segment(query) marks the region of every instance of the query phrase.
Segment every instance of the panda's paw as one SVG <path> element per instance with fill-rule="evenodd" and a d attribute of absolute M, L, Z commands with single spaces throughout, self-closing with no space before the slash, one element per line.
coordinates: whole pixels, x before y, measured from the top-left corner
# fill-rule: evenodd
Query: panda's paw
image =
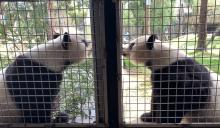
<path fill-rule="evenodd" d="M 152 113 L 145 113 L 141 115 L 140 119 L 144 122 L 154 122 L 154 120 L 152 116 Z"/>
<path fill-rule="evenodd" d="M 56 116 L 54 120 L 52 121 L 55 123 L 68 123 L 69 119 L 69 115 L 67 113 L 63 112 L 59 112 Z"/>

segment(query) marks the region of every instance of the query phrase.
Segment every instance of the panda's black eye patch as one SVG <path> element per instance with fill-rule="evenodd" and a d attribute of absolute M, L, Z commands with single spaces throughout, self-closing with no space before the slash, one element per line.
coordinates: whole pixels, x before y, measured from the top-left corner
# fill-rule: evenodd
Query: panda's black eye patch
<path fill-rule="evenodd" d="M 89 45 L 87 41 L 84 39 L 83 39 L 80 41 L 84 43 L 86 47 Z"/>
<path fill-rule="evenodd" d="M 70 35 L 66 32 L 64 33 L 63 42 L 71 42 Z"/>
<path fill-rule="evenodd" d="M 156 34 L 153 34 L 149 37 L 148 42 L 155 42 L 156 38 L 157 40 L 158 38 Z"/>
<path fill-rule="evenodd" d="M 133 50 L 132 49 L 135 44 L 136 43 L 131 43 L 129 46 L 129 50 Z"/>
<path fill-rule="evenodd" d="M 63 38 L 63 40 L 62 45 L 63 49 L 68 50 L 68 42 L 71 42 L 70 35 L 66 32 L 65 31 Z"/>

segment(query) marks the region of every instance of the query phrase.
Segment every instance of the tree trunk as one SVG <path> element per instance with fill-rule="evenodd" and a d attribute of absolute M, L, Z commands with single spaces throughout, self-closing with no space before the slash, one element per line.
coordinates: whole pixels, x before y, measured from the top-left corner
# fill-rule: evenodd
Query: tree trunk
<path fill-rule="evenodd" d="M 198 41 L 197 46 L 197 50 L 202 50 L 200 51 L 206 50 L 206 45 L 207 29 L 207 6 L 208 0 L 201 0 L 200 13 L 200 15 L 199 22 L 200 20 L 199 24 L 200 22 L 199 26 Z"/>
<path fill-rule="evenodd" d="M 180 34 L 177 36 L 182 36 L 183 35 L 183 31 L 184 19 L 184 8 L 182 3 L 181 6 L 179 10 L 179 21 L 180 25 L 179 26 L 179 30 L 178 34 Z"/>
<path fill-rule="evenodd" d="M 144 35 L 149 34 L 151 34 L 150 25 L 150 19 L 151 21 L 150 14 L 150 6 L 149 5 L 145 5 L 145 26 L 144 31 L 145 29 L 144 34 Z"/>
<path fill-rule="evenodd" d="M 51 40 L 53 36 L 54 30 L 53 31 L 53 27 L 54 23 L 53 25 L 54 20 L 53 22 L 54 17 L 51 16 L 53 16 L 52 13 L 52 9 L 51 11 L 53 4 L 52 6 L 52 2 L 49 0 L 47 5 L 48 13 L 48 25 L 49 25 L 47 33 L 48 37 L 48 40 Z"/>

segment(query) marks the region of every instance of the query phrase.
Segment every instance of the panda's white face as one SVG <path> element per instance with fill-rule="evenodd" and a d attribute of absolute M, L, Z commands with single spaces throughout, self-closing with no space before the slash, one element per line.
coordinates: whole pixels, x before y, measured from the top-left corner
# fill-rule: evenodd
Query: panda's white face
<path fill-rule="evenodd" d="M 144 63 L 148 61 L 151 55 L 151 50 L 148 50 L 146 46 L 146 43 L 144 43 L 148 40 L 149 36 L 147 34 L 146 36 L 142 36 L 135 39 L 130 42 L 129 45 L 123 48 L 123 56 L 127 57 L 129 59 L 134 62 L 139 63 Z"/>
<path fill-rule="evenodd" d="M 73 35 L 68 36 L 70 37 L 70 41 L 68 42 L 62 42 L 67 44 L 67 48 L 66 49 L 64 48 L 66 51 L 65 53 L 64 51 L 64 59 L 67 61 L 65 62 L 69 61 L 70 64 L 78 63 L 79 62 L 87 58 L 85 57 L 87 56 L 89 51 L 88 48 L 89 43 L 83 38 L 81 36 Z M 61 38 L 62 40 L 62 37 Z"/>
<path fill-rule="evenodd" d="M 46 43 L 36 46 L 29 50 L 28 52 L 24 53 L 24 56 L 28 57 L 33 60 L 40 63 L 41 64 L 46 66 L 53 71 L 60 72 L 62 72 L 65 68 L 67 65 L 77 63 L 86 58 L 86 57 L 88 50 L 88 44 L 82 37 L 75 35 L 69 35 L 68 33 L 64 33 L 66 34 L 60 36 L 55 39 L 51 40 Z"/>
<path fill-rule="evenodd" d="M 151 69 L 154 68 L 154 69 L 158 69 L 170 64 L 171 63 L 176 61 L 177 60 L 183 59 L 186 57 L 185 53 L 184 53 L 176 48 L 172 48 L 170 43 L 164 42 L 159 41 L 161 40 L 156 39 L 152 41 L 149 42 L 149 40 L 150 36 L 148 35 L 144 36 L 142 36 L 135 39 L 130 42 L 130 45 L 123 50 L 123 55 L 132 61 L 137 63 L 141 63 L 146 65 L 147 66 Z M 152 47 L 150 50 L 148 46 L 150 42 L 151 43 L 150 46 Z"/>

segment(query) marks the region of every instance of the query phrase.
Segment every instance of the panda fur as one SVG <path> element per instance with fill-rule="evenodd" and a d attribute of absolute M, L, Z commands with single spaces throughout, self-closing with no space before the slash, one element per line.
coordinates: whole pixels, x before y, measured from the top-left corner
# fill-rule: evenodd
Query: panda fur
<path fill-rule="evenodd" d="M 69 119 L 69 117 L 68 113 L 64 112 L 59 112 L 56 116 L 54 120 L 54 123 L 68 123 Z"/>
<path fill-rule="evenodd" d="M 82 37 L 74 35 L 70 35 L 67 33 L 62 34 L 55 39 L 51 40 L 46 43 L 36 46 L 16 57 L 14 61 L 7 67 L 1 71 L 0 78 L 1 83 L 0 84 L 0 123 L 47 123 L 51 122 L 51 117 L 53 105 L 55 98 L 58 94 L 59 90 L 59 86 L 62 80 L 63 72 L 68 65 L 82 61 L 86 57 L 87 53 L 86 49 L 88 45 L 86 41 Z"/>
<path fill-rule="evenodd" d="M 216 74 L 209 71 L 202 65 L 196 62 L 193 58 L 187 57 L 185 53 L 176 48 L 171 47 L 170 43 L 163 43 L 158 39 L 156 35 L 145 35 L 147 36 L 142 36 L 132 41 L 128 47 L 123 50 L 123 55 L 133 61 L 144 64 L 152 71 L 151 75 L 152 91 L 151 108 L 151 112 L 145 113 L 140 117 L 143 122 L 170 123 L 185 123 L 212 122 L 216 122 L 220 121 L 220 113 L 218 110 L 220 107 L 220 85 L 218 81 L 218 77 Z"/>

